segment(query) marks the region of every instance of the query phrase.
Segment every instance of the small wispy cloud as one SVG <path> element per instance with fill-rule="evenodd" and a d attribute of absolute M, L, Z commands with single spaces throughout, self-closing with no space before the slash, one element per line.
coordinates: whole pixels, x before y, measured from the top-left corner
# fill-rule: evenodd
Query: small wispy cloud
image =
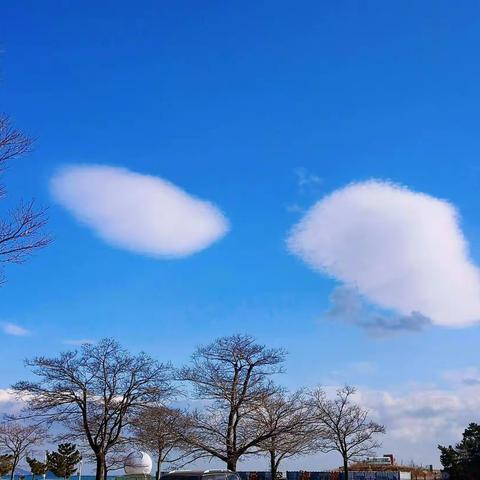
<path fill-rule="evenodd" d="M 87 344 L 92 344 L 96 343 L 96 341 L 92 339 L 68 339 L 63 341 L 64 344 L 67 345 L 75 346 L 79 346 Z"/>
<path fill-rule="evenodd" d="M 335 384 L 340 385 L 359 383 L 359 378 L 364 378 L 372 376 L 377 372 L 378 368 L 376 364 L 370 361 L 364 360 L 360 360 L 358 361 L 350 362 L 339 368 L 329 371 L 322 379 L 322 384 L 329 385 Z"/>
<path fill-rule="evenodd" d="M 304 167 L 300 167 L 295 170 L 295 174 L 297 178 L 297 185 L 301 193 L 304 193 L 309 190 L 315 190 L 322 183 L 322 179 L 317 175 L 310 172 Z"/>
<path fill-rule="evenodd" d="M 319 186 L 323 183 L 323 180 L 318 176 L 310 172 L 305 167 L 298 167 L 294 172 L 296 179 L 297 193 L 299 193 L 303 196 L 303 200 L 305 200 L 307 194 L 316 194 Z M 303 214 L 307 209 L 302 203 L 302 201 L 295 201 L 285 205 L 285 209 L 288 213 L 299 214 Z"/>
<path fill-rule="evenodd" d="M 4 333 L 8 335 L 17 336 L 27 336 L 31 334 L 31 331 L 19 325 L 13 323 L 8 322 L 4 323 L 3 323 L 1 327 Z"/>
<path fill-rule="evenodd" d="M 377 365 L 369 361 L 357 361 L 349 364 L 349 370 L 356 374 L 367 375 L 374 373 L 377 369 Z"/>
<path fill-rule="evenodd" d="M 480 386 L 480 370 L 476 367 L 468 367 L 468 368 L 453 370 L 448 370 L 442 373 L 443 378 L 456 385 L 471 386 Z"/>
<path fill-rule="evenodd" d="M 293 204 L 289 204 L 285 206 L 286 211 L 290 213 L 302 213 L 306 210 L 301 205 L 294 203 Z"/>

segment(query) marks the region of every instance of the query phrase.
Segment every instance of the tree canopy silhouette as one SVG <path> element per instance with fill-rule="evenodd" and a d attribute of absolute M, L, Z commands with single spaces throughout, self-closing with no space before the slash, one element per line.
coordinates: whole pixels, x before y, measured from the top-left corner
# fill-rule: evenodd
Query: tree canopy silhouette
<path fill-rule="evenodd" d="M 480 477 L 480 425 L 475 423 L 470 423 L 463 433 L 463 437 L 461 441 L 455 445 L 455 447 L 450 446 L 446 447 L 439 445 L 440 455 L 440 459 L 445 471 L 449 473 L 451 480 L 478 480 Z"/>

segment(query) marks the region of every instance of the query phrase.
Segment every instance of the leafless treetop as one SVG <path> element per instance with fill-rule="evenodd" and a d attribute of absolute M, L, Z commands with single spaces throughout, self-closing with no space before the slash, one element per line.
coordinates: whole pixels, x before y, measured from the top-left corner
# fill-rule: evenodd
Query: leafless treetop
<path fill-rule="evenodd" d="M 385 427 L 369 419 L 369 411 L 354 402 L 352 397 L 356 392 L 356 388 L 349 386 L 345 386 L 337 391 L 334 399 L 329 399 L 323 389 L 316 389 L 311 395 L 310 406 L 322 430 L 323 441 L 321 449 L 325 452 L 339 451 L 346 460 L 357 457 L 369 455 L 376 450 L 380 445 L 376 438 L 377 434 L 385 433 Z"/>
<path fill-rule="evenodd" d="M 198 348 L 192 357 L 192 364 L 180 370 L 180 379 L 189 382 L 193 385 L 197 398 L 216 400 L 225 400 L 233 404 L 247 402 L 252 398 L 257 396 L 260 390 L 265 390 L 265 380 L 272 375 L 283 372 L 283 362 L 285 358 L 285 351 L 281 349 L 270 349 L 256 343 L 254 337 L 239 334 L 217 339 L 209 345 Z"/>
<path fill-rule="evenodd" d="M 309 453 L 315 450 L 316 446 L 315 441 L 319 434 L 315 420 L 310 411 L 306 400 L 305 395 L 301 390 L 292 394 L 287 394 L 283 392 L 279 392 L 267 399 L 260 408 L 256 410 L 255 415 L 258 423 L 263 425 L 274 432 L 270 438 L 269 438 L 260 445 L 261 450 L 274 453 L 279 460 L 293 456 Z"/>
<path fill-rule="evenodd" d="M 179 378 L 190 383 L 197 398 L 205 400 L 207 404 L 200 410 L 194 411 L 190 416 L 189 442 L 210 455 L 225 461 L 230 469 L 234 470 L 238 459 L 271 435 L 271 430 L 259 430 L 254 418 L 253 413 L 266 398 L 274 394 L 277 390 L 270 377 L 275 374 L 282 372 L 285 353 L 282 349 L 271 349 L 255 342 L 253 338 L 247 335 L 234 335 L 227 337 L 219 338 L 207 346 L 199 347 L 193 356 L 191 364 L 180 370 Z"/>

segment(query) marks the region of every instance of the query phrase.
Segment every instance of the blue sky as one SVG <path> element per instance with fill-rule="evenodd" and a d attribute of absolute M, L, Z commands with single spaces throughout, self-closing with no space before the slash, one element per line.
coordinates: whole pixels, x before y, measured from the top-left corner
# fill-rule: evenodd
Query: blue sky
<path fill-rule="evenodd" d="M 143 350 L 178 364 L 187 360 L 195 345 L 232 332 L 249 332 L 270 345 L 286 347 L 290 353 L 283 382 L 290 387 L 351 382 L 371 393 L 388 392 L 410 404 L 412 392 L 430 403 L 433 390 L 449 405 L 459 399 L 455 382 L 468 376 L 477 378 L 479 326 L 453 329 L 435 326 L 416 332 L 374 339 L 358 326 L 325 318 L 330 295 L 340 283 L 309 268 L 286 248 L 286 236 L 308 208 L 326 195 L 351 183 L 372 179 L 388 180 L 453 204 L 461 214 L 460 224 L 474 262 L 480 265 L 480 224 L 478 220 L 480 175 L 480 141 L 478 133 L 480 67 L 476 59 L 480 37 L 477 2 L 351 2 L 281 1 L 237 2 L 179 0 L 174 2 L 33 2 L 11 2 L 2 7 L 0 43 L 2 48 L 0 95 L 1 109 L 11 115 L 17 125 L 36 138 L 35 151 L 4 174 L 10 195 L 3 206 L 23 196 L 50 206 L 50 227 L 56 242 L 23 266 L 7 268 L 8 283 L 0 289 L 2 322 L 19 325 L 32 332 L 27 336 L 4 335 L 0 357 L 1 388 L 26 375 L 21 359 L 36 354 L 57 352 L 68 341 L 113 336 L 133 350 Z M 214 203 L 228 219 L 231 231 L 210 247 L 181 259 L 156 259 L 109 246 L 53 199 L 48 184 L 61 166 L 80 163 L 122 167 L 138 173 L 160 177 L 198 197 Z M 439 427 L 440 439 L 453 442 L 462 422 L 477 419 L 451 414 Z M 393 447 L 406 457 L 420 451 L 399 434 Z M 418 460 L 436 462 L 435 439 Z M 386 420 L 409 425 L 416 412 L 405 412 L 405 418 Z M 441 426 L 457 420 L 453 434 Z M 432 416 L 436 423 L 443 411 Z"/>

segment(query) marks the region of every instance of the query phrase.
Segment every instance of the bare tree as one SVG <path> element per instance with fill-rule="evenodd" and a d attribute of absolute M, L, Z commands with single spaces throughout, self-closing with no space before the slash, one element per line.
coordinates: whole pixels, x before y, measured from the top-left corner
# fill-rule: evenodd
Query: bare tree
<path fill-rule="evenodd" d="M 376 440 L 376 435 L 385 433 L 385 427 L 368 419 L 369 411 L 354 403 L 352 397 L 357 390 L 349 385 L 337 390 L 335 398 L 329 399 L 323 389 L 319 388 L 311 392 L 309 403 L 312 413 L 315 417 L 323 438 L 320 449 L 324 452 L 338 451 L 342 456 L 346 480 L 348 480 L 349 466 L 350 459 L 368 455 L 381 445 Z"/>
<path fill-rule="evenodd" d="M 121 438 L 118 442 L 109 449 L 105 456 L 104 473 L 104 480 L 107 480 L 108 476 L 110 472 L 124 468 L 126 458 L 128 454 L 129 446 L 129 439 L 125 438 Z M 82 451 L 87 462 L 96 463 L 96 455 L 87 444 L 85 450 L 82 446 Z"/>
<path fill-rule="evenodd" d="M 162 402 L 174 392 L 170 383 L 171 371 L 170 366 L 157 362 L 144 353 L 133 355 L 124 350 L 117 342 L 111 339 L 104 339 L 95 345 L 84 344 L 79 351 L 64 352 L 55 358 L 39 357 L 25 361 L 39 379 L 39 382 L 27 381 L 19 382 L 12 387 L 27 403 L 27 408 L 23 415 L 48 423 L 57 422 L 67 427 L 69 437 L 87 443 L 95 455 L 96 463 L 96 480 L 104 480 L 104 475 L 107 455 L 116 444 L 120 442 L 122 433 L 143 408 Z"/>
<path fill-rule="evenodd" d="M 128 455 L 128 444 L 125 442 L 121 442 L 114 445 L 106 454 L 105 463 L 104 480 L 107 480 L 109 472 L 110 472 L 124 468 L 126 456 Z"/>
<path fill-rule="evenodd" d="M 12 467 L 9 479 L 13 480 L 15 470 L 19 463 L 27 454 L 32 447 L 41 443 L 46 439 L 46 430 L 38 425 L 24 425 L 18 422 L 9 421 L 0 424 L 0 451 L 4 454 L 10 455 Z"/>
<path fill-rule="evenodd" d="M 259 445 L 259 451 L 266 453 L 269 457 L 272 480 L 276 479 L 280 464 L 284 460 L 291 457 L 311 453 L 317 449 L 318 430 L 315 420 L 308 407 L 304 393 L 300 391 L 289 395 L 281 391 L 276 394 L 267 398 L 261 407 L 254 414 L 261 430 L 271 430 L 274 434 Z"/>
<path fill-rule="evenodd" d="M 133 423 L 132 429 L 134 441 L 140 446 L 153 455 L 156 459 L 156 472 L 155 476 L 156 480 L 160 480 L 162 465 L 166 463 L 179 468 L 193 461 L 199 457 L 185 441 L 187 425 L 187 420 L 182 410 L 160 406 L 149 408 L 138 417 Z"/>
<path fill-rule="evenodd" d="M 189 418 L 189 431 L 187 439 L 191 445 L 201 450 L 208 456 L 215 457 L 227 463 L 228 469 L 235 471 L 238 458 L 251 452 L 273 434 L 269 428 L 260 431 L 251 414 L 270 396 L 278 390 L 269 377 L 283 371 L 282 365 L 286 353 L 281 349 L 271 349 L 256 343 L 252 337 L 245 335 L 234 335 L 217 339 L 209 345 L 198 348 L 192 357 L 191 365 L 180 369 L 179 378 L 192 384 L 195 398 L 206 400 L 207 404 L 201 411 L 197 410 L 192 412 Z"/>
<path fill-rule="evenodd" d="M 46 246 L 51 242 L 51 237 L 43 232 L 47 221 L 45 209 L 36 209 L 33 201 L 25 202 L 21 201 L 18 206 L 7 214 L 4 218 L 0 218 L 0 263 L 20 263 L 35 251 Z M 20 131 L 13 127 L 8 117 L 0 113 L 0 172 L 4 169 L 9 161 L 17 158 L 30 151 L 32 143 L 31 139 Z M 0 184 L 0 198 L 5 197 L 6 191 L 4 186 Z"/>

